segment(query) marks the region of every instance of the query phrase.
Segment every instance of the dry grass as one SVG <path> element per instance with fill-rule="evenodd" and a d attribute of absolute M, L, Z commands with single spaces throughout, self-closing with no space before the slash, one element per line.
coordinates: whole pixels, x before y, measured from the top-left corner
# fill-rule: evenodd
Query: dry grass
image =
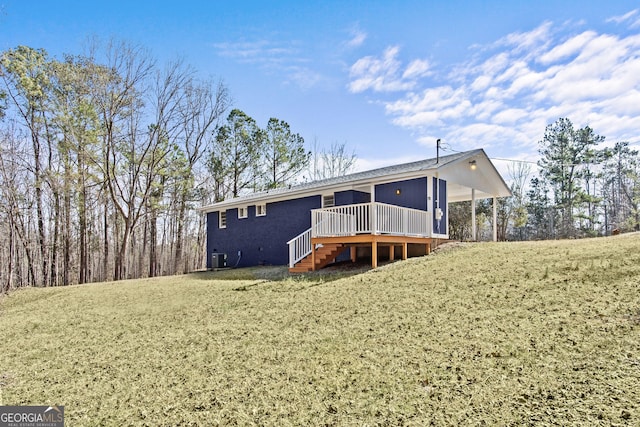
<path fill-rule="evenodd" d="M 474 244 L 387 266 L 378 270 L 329 282 L 319 277 L 267 280 L 250 271 L 228 273 L 227 281 L 210 272 L 188 276 L 53 289 L 29 289 L 13 293 L 0 302 L 0 399 L 2 404 L 64 404 L 68 425 L 567 425 L 640 425 L 640 234 L 603 239 L 528 243 Z"/>

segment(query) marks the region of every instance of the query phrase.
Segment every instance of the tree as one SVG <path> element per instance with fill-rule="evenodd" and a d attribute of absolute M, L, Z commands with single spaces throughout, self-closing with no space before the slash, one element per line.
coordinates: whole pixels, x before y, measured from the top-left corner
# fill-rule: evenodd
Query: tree
<path fill-rule="evenodd" d="M 0 61 L 2 71 L 0 74 L 4 83 L 4 91 L 28 132 L 31 144 L 33 159 L 32 163 L 33 185 L 35 196 L 38 245 L 40 256 L 42 285 L 46 286 L 50 285 L 49 269 L 49 265 L 48 235 L 45 225 L 45 211 L 43 197 L 43 188 L 46 184 L 46 165 L 42 163 L 48 159 L 51 164 L 53 139 L 48 106 L 50 91 L 50 69 L 48 55 L 43 49 L 34 49 L 24 46 L 18 46 L 17 48 L 4 52 Z M 48 146 L 49 150 L 45 151 Z"/>
<path fill-rule="evenodd" d="M 98 137 L 100 133 L 100 124 L 97 111 L 91 96 L 92 85 L 100 76 L 109 72 L 85 57 L 68 55 L 63 62 L 53 61 L 53 83 L 52 112 L 59 134 L 59 140 L 57 149 L 63 170 L 61 178 L 61 189 L 63 196 L 63 264 L 62 271 L 64 284 L 70 284 L 73 280 L 70 275 L 72 269 L 73 247 L 77 247 L 78 257 L 78 274 L 77 283 L 85 283 L 89 281 L 89 226 L 88 205 L 94 201 L 91 188 L 98 184 L 96 162 L 99 151 Z M 77 226 L 71 222 L 77 219 Z"/>
<path fill-rule="evenodd" d="M 496 236 L 498 241 L 504 241 L 508 239 L 508 232 L 514 213 L 514 199 L 512 195 L 511 197 L 507 197 L 497 198 L 496 221 L 497 230 L 496 231 Z"/>
<path fill-rule="evenodd" d="M 194 201 L 199 197 L 207 197 L 202 193 L 198 194 L 197 190 L 204 187 L 206 180 L 198 176 L 201 161 L 212 143 L 212 135 L 219 120 L 228 107 L 230 102 L 228 91 L 225 85 L 220 82 L 216 83 L 209 81 L 199 82 L 193 80 L 183 87 L 184 95 L 178 107 L 178 115 L 179 131 L 177 137 L 177 143 L 183 152 L 181 166 L 176 168 L 174 184 L 177 216 L 176 223 L 175 250 L 173 264 L 174 273 L 180 273 L 184 271 L 185 265 L 183 250 L 187 211 L 189 207 L 189 203 Z M 203 240 L 198 232 L 198 246 L 204 247 Z M 196 249 L 196 253 L 200 253 L 203 249 Z"/>
<path fill-rule="evenodd" d="M 1 89 L 0 90 L 0 120 L 4 119 L 6 107 L 6 102 L 7 95 L 5 91 Z"/>
<path fill-rule="evenodd" d="M 298 134 L 292 134 L 289 124 L 282 120 L 271 118 L 268 123 L 265 134 L 265 164 L 268 180 L 263 187 L 269 189 L 276 188 L 285 186 L 295 179 L 300 172 L 308 166 L 311 153 L 304 148 L 304 139 Z"/>
<path fill-rule="evenodd" d="M 225 198 L 226 196 L 237 197 L 245 190 L 250 189 L 255 190 L 259 187 L 258 182 L 260 171 L 260 152 L 263 147 L 264 133 L 257 125 L 255 120 L 239 109 L 233 109 L 227 117 L 227 123 L 217 129 L 214 150 L 211 154 L 210 165 L 213 169 L 212 173 L 216 180 L 220 180 L 219 185 L 221 189 L 220 197 Z"/>
<path fill-rule="evenodd" d="M 467 241 L 472 239 L 471 214 L 471 201 L 461 201 L 463 202 L 450 203 L 447 210 L 449 225 L 449 235 L 451 240 Z"/>
<path fill-rule="evenodd" d="M 512 196 L 510 199 L 511 207 L 511 218 L 513 223 L 513 227 L 516 231 L 518 240 L 524 240 L 524 232 L 527 222 L 528 215 L 525 189 L 531 173 L 531 169 L 530 165 L 522 162 L 515 162 L 513 165 L 508 167 L 512 182 L 511 186 Z"/>
<path fill-rule="evenodd" d="M 549 186 L 544 177 L 533 177 L 530 183 L 530 188 L 527 194 L 527 203 L 526 207 L 528 214 L 528 235 L 535 239 L 546 239 L 555 237 L 554 229 L 554 225 L 557 221 L 556 209 L 552 206 L 549 194 L 550 191 Z"/>
<path fill-rule="evenodd" d="M 3 227 L 2 234 L 7 236 L 7 244 L 1 246 L 8 248 L 0 264 L 0 277 L 5 276 L 0 282 L 4 285 L 0 290 L 8 291 L 13 288 L 37 284 L 38 277 L 36 271 L 35 263 L 37 246 L 32 244 L 32 238 L 29 225 L 32 221 L 31 214 L 31 208 L 34 204 L 31 178 L 28 169 L 29 164 L 23 160 L 29 156 L 28 149 L 22 145 L 22 138 L 17 138 L 15 129 L 11 128 L 6 132 L 0 133 L 0 194 L 3 202 L 0 206 L 0 220 L 4 217 L 4 221 L 0 222 Z"/>
<path fill-rule="evenodd" d="M 160 69 L 147 51 L 140 47 L 112 41 L 106 44 L 92 44 L 85 56 L 65 55 L 62 61 L 50 58 L 44 50 L 20 46 L 0 54 L 0 150 L 0 292 L 22 286 L 48 286 L 179 273 L 203 266 L 205 242 L 205 220 L 193 207 L 233 195 L 293 181 L 300 167 L 302 138 L 291 132 L 286 122 L 273 119 L 269 126 L 272 138 L 267 152 L 266 132 L 241 110 L 233 110 L 223 127 L 219 123 L 230 102 L 227 89 L 222 83 L 197 79 L 195 71 L 177 60 Z"/>
<path fill-rule="evenodd" d="M 594 156 L 594 147 L 605 138 L 594 134 L 592 129 L 588 127 L 575 131 L 572 122 L 564 117 L 546 127 L 544 138 L 540 143 L 540 153 L 542 157 L 538 163 L 542 170 L 541 174 L 552 187 L 554 199 L 560 216 L 559 232 L 561 237 L 572 237 L 576 235 L 576 208 L 580 202 L 587 200 L 585 191 L 581 186 L 581 181 L 588 169 L 586 165 Z"/>
<path fill-rule="evenodd" d="M 123 43 L 117 44 L 112 42 L 107 45 L 104 52 L 107 68 L 112 71 L 101 84 L 95 86 L 94 98 L 101 118 L 103 127 L 102 140 L 103 147 L 102 170 L 105 185 L 111 202 L 121 221 L 116 223 L 114 231 L 117 243 L 114 265 L 114 280 L 126 278 L 125 264 L 129 241 L 134 228 L 141 216 L 153 183 L 153 169 L 161 163 L 165 154 L 159 146 L 167 141 L 158 135 L 163 131 L 153 126 L 147 134 L 142 134 L 140 127 L 142 114 L 144 85 L 155 64 L 143 49 Z M 108 213 L 105 205 L 105 234 Z M 105 245 L 109 242 L 105 237 Z"/>
<path fill-rule="evenodd" d="M 314 141 L 311 152 L 307 174 L 309 180 L 312 181 L 341 176 L 350 173 L 354 168 L 357 158 L 354 152 L 348 153 L 346 143 L 340 144 L 336 142 L 331 144 L 330 149 L 319 149 L 317 140 Z"/>
<path fill-rule="evenodd" d="M 606 148 L 599 153 L 603 163 L 603 168 L 600 178 L 602 182 L 602 196 L 604 200 L 607 218 L 614 228 L 640 231 L 640 158 L 637 150 L 632 150 L 627 142 L 617 142 L 613 148 Z"/>

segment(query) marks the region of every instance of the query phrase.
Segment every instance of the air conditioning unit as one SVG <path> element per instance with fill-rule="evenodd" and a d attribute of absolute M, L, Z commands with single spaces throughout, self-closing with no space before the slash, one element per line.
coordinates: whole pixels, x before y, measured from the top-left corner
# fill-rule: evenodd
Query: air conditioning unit
<path fill-rule="evenodd" d="M 227 265 L 227 254 L 225 253 L 212 253 L 211 258 L 212 264 L 212 268 L 214 269 L 225 268 Z"/>

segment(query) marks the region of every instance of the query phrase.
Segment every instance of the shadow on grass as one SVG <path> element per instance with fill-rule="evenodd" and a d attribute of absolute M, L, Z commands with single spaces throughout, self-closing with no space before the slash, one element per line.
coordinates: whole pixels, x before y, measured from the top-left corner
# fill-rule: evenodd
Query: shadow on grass
<path fill-rule="evenodd" d="M 283 285 L 281 291 L 288 291 L 304 289 L 335 281 L 344 278 L 355 276 L 371 270 L 370 263 L 354 263 L 347 261 L 333 264 L 320 270 L 303 273 L 289 273 L 287 266 L 262 266 L 238 268 L 230 268 L 190 273 L 190 277 L 197 280 L 218 280 L 239 281 L 254 280 L 259 282 L 240 286 L 233 289 L 239 291 L 247 291 L 269 283 L 275 292 L 278 286 Z M 296 284 L 293 288 L 284 284 Z"/>

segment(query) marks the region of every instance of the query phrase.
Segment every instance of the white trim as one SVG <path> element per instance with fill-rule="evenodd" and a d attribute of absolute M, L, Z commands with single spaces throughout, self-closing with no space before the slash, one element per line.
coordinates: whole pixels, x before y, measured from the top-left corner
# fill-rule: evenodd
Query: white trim
<path fill-rule="evenodd" d="M 256 217 L 260 217 L 268 215 L 267 214 L 267 210 L 266 208 L 267 204 L 265 203 L 261 203 L 263 204 L 257 204 L 256 207 Z"/>
<path fill-rule="evenodd" d="M 225 210 L 219 212 L 218 223 L 219 228 L 222 229 L 226 229 L 227 225 L 227 211 Z M 224 216 L 224 220 L 223 218 Z"/>
<path fill-rule="evenodd" d="M 248 218 L 248 207 L 246 206 L 240 206 L 242 207 L 238 207 L 238 219 L 243 219 Z"/>
<path fill-rule="evenodd" d="M 331 193 L 329 194 L 323 194 L 322 197 L 322 208 L 334 207 L 335 205 L 335 193 Z M 327 198 L 331 198 L 331 204 L 326 204 L 326 202 L 325 202 Z"/>

